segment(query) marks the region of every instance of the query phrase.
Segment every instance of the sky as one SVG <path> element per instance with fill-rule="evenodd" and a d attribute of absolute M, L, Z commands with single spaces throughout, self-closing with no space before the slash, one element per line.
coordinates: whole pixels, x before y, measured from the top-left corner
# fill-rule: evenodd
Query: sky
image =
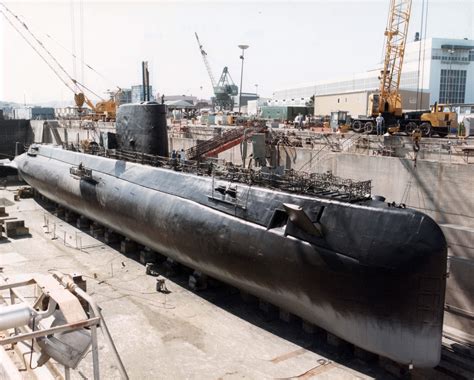
<path fill-rule="evenodd" d="M 108 89 L 125 88 L 141 83 L 141 61 L 148 61 L 153 92 L 168 95 L 192 95 L 209 99 L 212 94 L 212 87 L 194 35 L 196 31 L 207 53 L 215 77 L 219 77 L 223 67 L 227 66 L 234 82 L 239 86 L 241 65 L 239 44 L 250 45 L 245 52 L 243 92 L 255 92 L 264 97 L 271 97 L 275 90 L 320 80 L 335 79 L 375 68 L 381 62 L 389 0 L 358 1 L 354 0 L 272 1 L 112 1 L 64 0 L 60 1 L 2 1 L 8 8 L 22 19 L 70 75 L 104 98 Z M 73 94 L 35 52 L 0 14 L 0 100 L 31 104 L 45 103 L 51 101 L 73 102 Z M 428 4 L 427 37 L 433 37 L 474 39 L 474 0 L 413 0 L 412 13 L 408 38 L 412 40 L 416 32 L 421 30 L 422 4 Z M 80 57 L 100 74 L 90 70 L 72 57 L 72 50 Z M 93 94 L 88 95 L 93 100 L 98 100 Z"/>

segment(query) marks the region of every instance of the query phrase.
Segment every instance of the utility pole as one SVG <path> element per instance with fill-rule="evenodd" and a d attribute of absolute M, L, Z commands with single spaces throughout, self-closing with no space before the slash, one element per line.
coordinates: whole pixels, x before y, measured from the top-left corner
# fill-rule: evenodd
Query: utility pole
<path fill-rule="evenodd" d="M 241 67 L 241 73 L 240 86 L 239 105 L 239 114 L 241 113 L 242 95 L 242 90 L 243 76 L 244 58 L 244 51 L 250 46 L 248 45 L 238 45 L 238 46 L 242 51 L 240 58 L 242 60 Z"/>

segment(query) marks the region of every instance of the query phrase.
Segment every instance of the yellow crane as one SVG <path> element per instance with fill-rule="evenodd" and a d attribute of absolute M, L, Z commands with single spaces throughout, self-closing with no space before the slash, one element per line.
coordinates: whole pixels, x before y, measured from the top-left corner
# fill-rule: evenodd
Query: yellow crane
<path fill-rule="evenodd" d="M 385 47 L 383 68 L 380 74 L 380 85 L 378 93 L 369 95 L 368 117 L 353 119 L 351 125 L 353 130 L 357 132 L 373 132 L 375 125 L 375 119 L 380 113 L 384 118 L 389 133 L 404 131 L 408 134 L 412 134 L 416 129 L 420 129 L 423 136 L 429 136 L 434 132 L 443 137 L 449 133 L 449 127 L 457 127 L 457 116 L 454 112 L 450 112 L 436 104 L 432 107 L 430 112 L 422 111 L 404 112 L 402 108 L 402 98 L 400 92 L 400 83 L 407 39 L 407 35 L 411 12 L 412 0 L 390 0 L 390 5 L 387 25 L 385 31 Z"/>
<path fill-rule="evenodd" d="M 353 119 L 351 124 L 352 128 L 355 132 L 360 132 L 365 131 L 369 133 L 373 131 L 375 126 L 375 118 L 380 112 L 383 116 L 387 125 L 392 126 L 397 124 L 403 113 L 401 96 L 399 90 L 402 69 L 411 10 L 412 0 L 390 0 L 389 16 L 385 32 L 385 47 L 383 68 L 379 77 L 380 81 L 379 92 L 369 96 L 368 113 L 368 117 Z"/>
<path fill-rule="evenodd" d="M 388 22 L 385 32 L 385 49 L 384 66 L 380 78 L 380 90 L 378 102 L 373 102 L 373 114 L 378 113 L 388 113 L 397 116 L 402 116 L 402 104 L 399 89 L 406 44 L 412 1 L 410 0 L 391 0 Z"/>
<path fill-rule="evenodd" d="M 92 101 L 82 92 L 74 93 L 74 99 L 75 103 L 78 108 L 80 113 L 82 113 L 84 103 L 88 105 L 92 111 L 92 113 L 88 115 L 84 115 L 83 118 L 90 119 L 96 121 L 115 121 L 117 109 L 119 105 L 119 97 L 122 92 L 120 88 L 115 92 L 110 92 L 110 100 L 102 100 L 98 102 L 94 105 Z M 75 80 L 74 84 L 80 85 Z"/>

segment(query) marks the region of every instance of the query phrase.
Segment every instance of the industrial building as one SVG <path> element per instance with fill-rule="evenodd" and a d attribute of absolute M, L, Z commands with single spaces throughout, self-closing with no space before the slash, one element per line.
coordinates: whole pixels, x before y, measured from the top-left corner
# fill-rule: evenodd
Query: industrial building
<path fill-rule="evenodd" d="M 241 102 L 240 105 L 240 111 L 247 114 L 247 110 L 248 102 L 256 100 L 260 97 L 255 93 L 248 93 L 242 92 L 241 94 L 232 97 L 234 102 L 234 111 L 239 111 L 239 101 Z M 212 98 L 213 100 L 214 102 L 214 98 Z"/>
<path fill-rule="evenodd" d="M 145 100 L 144 97 L 143 85 L 135 85 L 131 87 L 131 102 L 134 103 L 138 103 Z M 149 87 L 150 99 L 151 101 L 155 100 L 153 94 L 153 89 L 151 85 Z"/>
<path fill-rule="evenodd" d="M 15 108 L 13 111 L 13 119 L 39 120 L 47 120 L 55 118 L 55 112 L 54 108 L 50 107 L 40 107 L 34 106 L 36 107 L 27 107 Z"/>
<path fill-rule="evenodd" d="M 132 91 L 131 89 L 123 88 L 125 89 L 121 89 L 120 93 L 118 95 L 119 104 L 125 104 L 132 103 Z"/>
<path fill-rule="evenodd" d="M 407 44 L 404 59 L 404 64 L 400 86 L 402 90 L 415 92 L 419 90 L 423 91 L 423 96 L 419 95 L 417 107 L 421 109 L 425 104 L 424 93 L 429 92 L 429 104 L 440 103 L 474 103 L 474 40 L 457 39 L 430 38 L 422 40 L 416 40 Z M 334 80 L 320 81 L 275 91 L 271 103 L 273 105 L 283 105 L 288 104 L 303 105 L 310 101 L 313 95 L 317 104 L 317 98 L 322 96 L 375 91 L 379 90 L 379 82 L 380 68 L 362 73 L 354 74 L 352 77 Z M 339 96 L 334 96 L 333 110 L 338 108 L 348 110 L 354 106 L 348 104 L 340 108 L 337 103 Z M 421 66 L 419 66 L 419 57 L 421 57 Z"/>
<path fill-rule="evenodd" d="M 247 114 L 250 115 L 254 116 L 262 114 L 261 113 L 262 107 L 267 106 L 268 106 L 268 103 L 269 99 L 260 97 L 257 99 L 253 100 L 249 100 L 247 103 Z"/>
<path fill-rule="evenodd" d="M 196 96 L 188 95 L 164 95 L 163 93 L 163 98 L 164 102 L 184 101 L 194 105 L 198 102 L 198 98 Z M 160 97 L 162 96 L 160 95 L 159 95 Z"/>
<path fill-rule="evenodd" d="M 314 107 L 314 114 L 322 116 L 331 114 L 331 112 L 338 111 L 346 111 L 352 116 L 364 116 L 370 114 L 369 105 L 369 99 L 370 95 L 378 92 L 374 90 L 361 90 L 363 91 L 343 92 L 339 93 L 315 96 Z M 407 111 L 412 111 L 417 109 L 429 109 L 429 92 L 423 92 L 421 96 L 419 92 L 410 90 L 400 90 L 402 101 L 402 108 Z"/>

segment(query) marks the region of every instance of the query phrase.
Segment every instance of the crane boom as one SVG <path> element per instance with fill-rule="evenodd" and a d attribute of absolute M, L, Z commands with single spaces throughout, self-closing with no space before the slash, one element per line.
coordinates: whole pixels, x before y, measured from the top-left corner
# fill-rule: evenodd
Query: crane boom
<path fill-rule="evenodd" d="M 213 87 L 214 89 L 216 86 L 216 81 L 213 74 L 212 70 L 209 63 L 207 59 L 207 54 L 203 48 L 203 46 L 200 42 L 199 38 L 196 32 L 195 33 L 196 38 L 202 57 L 207 70 L 209 76 Z"/>
<path fill-rule="evenodd" d="M 387 27 L 385 31 L 386 40 L 385 43 L 385 54 L 384 65 L 380 79 L 380 91 L 379 112 L 385 113 L 387 112 L 392 113 L 398 116 L 402 113 L 401 97 L 399 91 L 400 82 L 406 43 L 409 22 L 411 11 L 412 0 L 391 0 Z"/>

